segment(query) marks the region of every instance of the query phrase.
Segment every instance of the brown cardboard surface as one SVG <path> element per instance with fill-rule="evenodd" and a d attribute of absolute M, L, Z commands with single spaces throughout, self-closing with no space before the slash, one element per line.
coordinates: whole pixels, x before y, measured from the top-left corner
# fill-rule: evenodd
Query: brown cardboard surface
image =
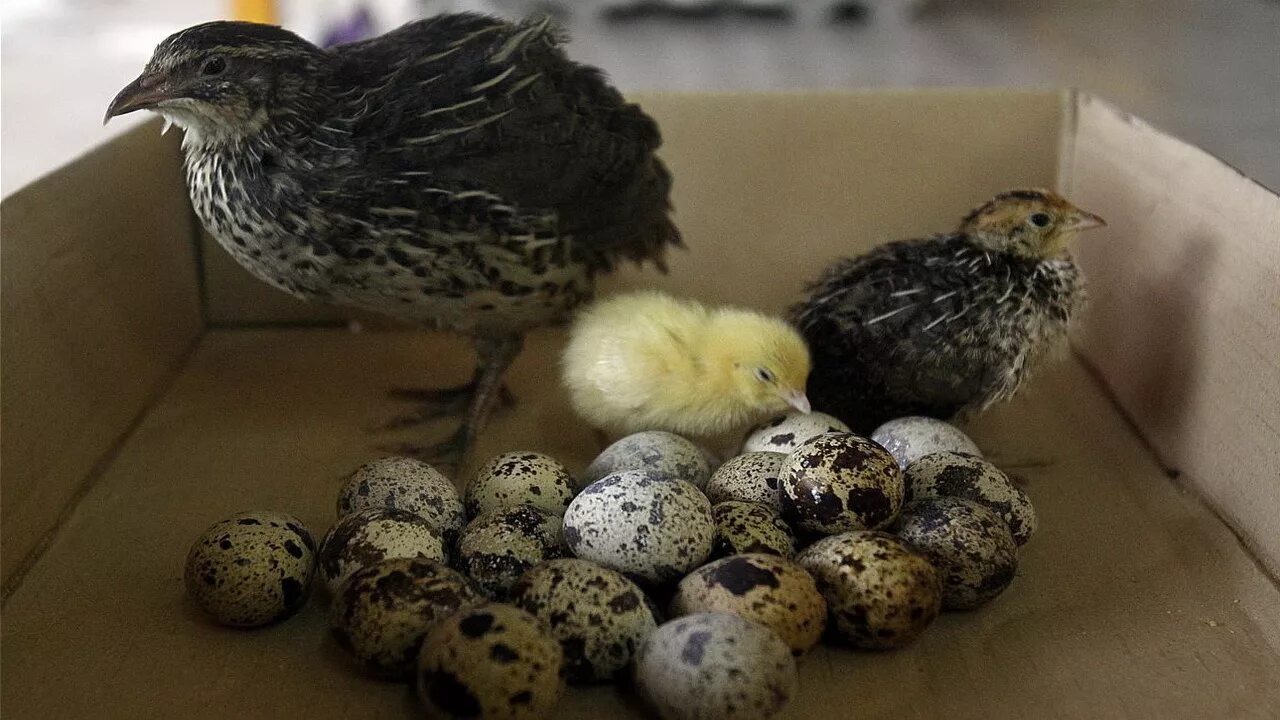
<path fill-rule="evenodd" d="M 340 475 L 377 453 L 371 445 L 385 438 L 366 431 L 401 407 L 379 395 L 388 385 L 458 381 L 468 375 L 470 359 L 456 342 L 416 332 L 352 334 L 342 330 L 210 331 L 170 392 L 154 407 L 4 608 L 1 711 L 5 718 L 415 717 L 407 689 L 361 677 L 325 633 L 321 597 L 316 596 L 299 617 L 260 631 L 220 629 L 203 620 L 184 599 L 180 573 L 189 542 L 204 526 L 229 513 L 250 507 L 294 511 L 319 535 L 332 519 Z M 1127 717 L 1132 718 L 1274 717 L 1280 696 L 1280 593 L 1210 510 L 1172 485 L 1086 373 L 1070 359 L 1041 376 L 1031 392 L 968 429 L 992 458 L 1022 476 L 1041 517 L 1041 533 L 1023 549 L 1019 577 L 1003 596 L 977 612 L 944 615 L 915 646 L 893 653 L 856 653 L 821 648 L 801 663 L 801 688 L 789 718 Z M 551 370 L 562 336 L 549 332 L 534 336 L 511 376 L 521 406 L 498 417 L 485 437 L 482 454 L 521 447 L 547 451 L 579 467 L 593 454 L 592 433 L 572 418 Z M 620 689 L 599 687 L 569 692 L 557 718 L 640 717 Z"/>
<path fill-rule="evenodd" d="M 1072 194 L 1081 205 L 1115 221 L 1096 242 L 1083 237 L 1077 254 L 1090 282 L 1093 308 L 1082 324 L 1080 350 L 1099 368 L 1118 400 L 1167 465 L 1178 469 L 1232 524 L 1274 575 L 1280 575 L 1280 198 L 1204 152 L 1168 136 L 1098 100 L 1083 97 L 1080 103 L 1072 169 Z"/>
<path fill-rule="evenodd" d="M 158 123 L 148 123 L 6 199 L 0 211 L 3 219 L 3 416 L 0 556 L 5 584 L 43 536 L 52 528 L 86 478 L 175 369 L 202 328 L 191 234 L 192 222 L 174 139 L 156 140 Z"/>
<path fill-rule="evenodd" d="M 963 214 L 1000 190 L 1019 185 L 1054 186 L 1065 96 L 1059 91 L 979 90 L 930 90 L 856 93 L 641 95 L 635 99 L 661 124 L 665 140 L 662 155 L 674 173 L 676 218 L 687 239 L 688 252 L 672 252 L 670 277 L 627 269 L 601 287 L 660 287 L 684 290 L 696 286 L 701 297 L 775 309 L 795 300 L 803 284 L 836 255 L 855 253 L 885 240 L 951 229 Z M 252 278 L 208 237 L 202 242 L 209 321 L 227 325 L 337 320 L 350 312 L 301 303 Z"/>

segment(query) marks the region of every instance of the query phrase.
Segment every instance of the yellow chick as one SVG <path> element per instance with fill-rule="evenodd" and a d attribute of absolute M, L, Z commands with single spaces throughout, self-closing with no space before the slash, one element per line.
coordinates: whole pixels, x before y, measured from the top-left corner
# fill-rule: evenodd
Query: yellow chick
<path fill-rule="evenodd" d="M 711 309 L 657 292 L 642 292 L 612 297 L 588 307 L 576 318 L 563 359 L 563 379 L 577 412 L 596 426 L 622 432 L 665 430 L 685 435 L 708 436 L 739 430 L 766 415 L 793 408 L 806 413 L 811 409 L 804 390 L 810 369 L 809 350 L 800 334 L 783 320 L 750 311 L 728 308 Z"/>

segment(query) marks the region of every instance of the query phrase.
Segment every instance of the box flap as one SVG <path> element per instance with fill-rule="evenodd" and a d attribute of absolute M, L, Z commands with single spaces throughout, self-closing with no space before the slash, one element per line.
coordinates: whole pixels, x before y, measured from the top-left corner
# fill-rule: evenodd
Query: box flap
<path fill-rule="evenodd" d="M 1219 160 L 1095 98 L 1080 97 L 1068 192 L 1079 204 L 1115 222 L 1105 232 L 1081 239 L 1077 253 L 1090 283 L 1092 302 L 1078 342 L 1079 351 L 1100 371 L 1118 401 L 1167 466 L 1198 490 L 1234 528 L 1275 576 L 1280 569 L 1280 198 Z"/>

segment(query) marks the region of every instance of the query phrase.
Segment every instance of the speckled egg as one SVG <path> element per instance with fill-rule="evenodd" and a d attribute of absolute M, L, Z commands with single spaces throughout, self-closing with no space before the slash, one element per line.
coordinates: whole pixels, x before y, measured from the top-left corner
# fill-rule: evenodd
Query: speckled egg
<path fill-rule="evenodd" d="M 781 509 L 779 474 L 787 454 L 776 452 L 748 452 L 729 459 L 713 473 L 705 489 L 708 499 L 714 504 L 732 500 L 765 503 Z"/>
<path fill-rule="evenodd" d="M 572 682 L 590 682 L 610 679 L 626 667 L 641 643 L 657 626 L 655 610 L 651 602 L 638 586 L 621 574 L 582 559 L 568 558 L 544 562 L 527 571 L 511 590 L 512 603 L 534 615 L 550 630 L 564 651 L 566 677 Z"/>
<path fill-rule="evenodd" d="M 414 513 L 426 519 L 450 547 L 466 523 L 466 515 L 461 497 L 451 480 L 428 464 L 412 458 L 402 457 L 387 457 L 367 463 L 358 469 L 348 478 L 340 492 L 337 508 L 339 518 L 361 509 L 389 507 Z"/>
<path fill-rule="evenodd" d="M 776 417 L 757 427 L 748 434 L 742 449 L 744 453 L 761 451 L 790 453 L 809 440 L 827 433 L 849 433 L 851 428 L 835 417 L 819 412 L 802 413 L 795 412 Z"/>
<path fill-rule="evenodd" d="M 671 609 L 673 617 L 702 612 L 726 612 L 736 614 L 770 628 L 788 645 L 794 655 L 802 655 L 818 643 L 824 630 L 827 616 L 827 606 L 812 577 L 795 562 L 777 556 L 755 553 L 732 556 L 714 561 L 692 572 L 680 582 Z"/>
<path fill-rule="evenodd" d="M 765 504 L 732 500 L 713 505 L 712 512 L 716 527 L 712 558 L 745 553 L 764 553 L 789 558 L 794 555 L 796 547 L 795 536 L 777 508 Z"/>
<path fill-rule="evenodd" d="M 890 454 L 874 442 L 850 433 L 831 433 L 811 439 L 786 458 L 781 473 L 783 515 L 798 527 L 817 533 L 832 534 L 854 530 L 879 528 L 888 525 L 897 515 L 903 502 L 904 486 L 901 471 Z"/>
<path fill-rule="evenodd" d="M 881 445 L 891 453 L 901 468 L 906 469 L 911 463 L 927 454 L 943 451 L 954 451 L 967 453 L 981 457 L 981 452 L 975 443 L 959 429 L 944 421 L 922 416 L 909 416 L 889 421 L 876 428 L 871 435 L 871 439 Z"/>
<path fill-rule="evenodd" d="M 484 598 L 463 575 L 435 561 L 417 558 L 393 558 L 355 572 L 342 587 L 331 606 L 330 624 L 340 645 L 349 651 L 370 672 L 379 676 L 398 679 L 411 676 L 418 648 L 425 634 L 437 623 L 463 608 L 483 602 Z"/>
<path fill-rule="evenodd" d="M 240 513 L 212 525 L 195 541 L 188 554 L 185 567 L 185 584 L 188 594 L 204 612 L 221 624 L 238 627 L 251 627 L 263 625 L 289 617 L 305 604 L 315 568 L 315 545 L 312 535 L 299 520 L 288 514 L 269 511 L 252 511 Z"/>
<path fill-rule="evenodd" d="M 489 720 L 523 720 L 549 717 L 564 691 L 561 647 L 531 614 L 509 605 L 489 603 L 464 610 L 435 626 L 422 644 L 416 678 L 419 697 L 428 717 L 441 719 L 482 718 Z"/>
<path fill-rule="evenodd" d="M 926 455 L 909 465 L 905 472 L 907 499 L 938 497 L 959 497 L 973 501 L 993 511 L 1008 524 L 1017 545 L 1025 544 L 1035 532 L 1037 525 L 1036 513 L 1026 493 L 1014 485 L 1009 476 L 989 462 L 978 456 L 965 453 L 945 451 Z"/>
<path fill-rule="evenodd" d="M 941 588 L 936 570 L 929 561 L 900 539 L 880 531 L 855 531 L 825 538 L 804 550 L 796 559 L 814 578 L 828 605 L 831 633 L 845 642 L 862 649 L 890 649 L 904 646 L 915 640 L 936 618 L 941 608 Z"/>
<path fill-rule="evenodd" d="M 652 472 L 664 479 L 677 479 L 691 483 L 700 489 L 705 486 L 710 476 L 710 468 L 707 458 L 696 444 L 678 435 L 662 431 L 646 431 L 627 436 L 611 444 L 588 466 L 579 479 L 579 488 L 584 487 L 608 475 L 633 470 L 644 470 Z"/>
<path fill-rule="evenodd" d="M 568 470 L 558 461 L 547 455 L 531 452 L 511 452 L 494 457 L 483 465 L 466 488 L 464 501 L 468 516 L 475 517 L 489 511 L 524 505 L 532 506 L 559 515 L 563 514 L 574 494 L 573 484 Z"/>
<path fill-rule="evenodd" d="M 330 594 L 336 594 L 341 584 L 357 571 L 390 558 L 424 558 L 447 563 L 447 553 L 442 538 L 424 518 L 409 512 L 387 508 L 378 509 L 374 508 L 355 512 L 343 518 L 329 530 L 321 544 L 318 560 L 320 574 Z"/>
<path fill-rule="evenodd" d="M 955 610 L 973 609 L 995 598 L 1012 582 L 1017 570 L 1017 547 L 1006 523 L 988 509 L 971 501 L 958 498 L 928 498 L 913 501 L 905 507 L 896 529 L 898 536 L 926 556 L 938 571 L 942 587 L 943 608 Z"/>
<path fill-rule="evenodd" d="M 695 486 L 682 480 L 661 480 L 646 471 L 628 471 L 607 476 L 585 488 L 571 503 L 564 517 L 564 533 L 570 549 L 577 556 L 653 583 L 663 583 L 675 580 L 704 562 L 711 552 L 714 533 L 714 522 L 709 501 Z"/>
<path fill-rule="evenodd" d="M 781 713 L 797 690 L 798 676 L 795 660 L 786 644 L 771 630 L 736 615 L 719 613 L 699 613 L 668 622 L 652 633 L 636 655 L 635 682 L 639 696 L 664 720 L 766 720 Z"/>
<path fill-rule="evenodd" d="M 475 519 L 464 530 L 457 547 L 457 565 L 489 598 L 504 599 L 511 587 L 525 571 L 541 562 L 566 555 L 561 518 L 538 508 L 523 505 L 515 507 L 491 511 Z"/>

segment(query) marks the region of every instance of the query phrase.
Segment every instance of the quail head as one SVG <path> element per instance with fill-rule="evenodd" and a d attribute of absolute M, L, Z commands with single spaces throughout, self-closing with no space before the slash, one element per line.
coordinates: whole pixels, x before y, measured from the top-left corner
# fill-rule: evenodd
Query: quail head
<path fill-rule="evenodd" d="M 106 118 L 147 108 L 184 129 L 186 179 L 196 214 L 222 247 L 255 276 L 299 298 L 372 310 L 426 327 L 451 331 L 473 339 L 479 359 L 472 383 L 449 391 L 403 391 L 403 396 L 429 402 L 429 408 L 391 423 L 403 427 L 453 411 L 464 413 L 460 430 L 445 444 L 407 449 L 441 461 L 457 461 L 496 404 L 507 396 L 502 379 L 529 329 L 561 321 L 592 294 L 594 277 L 625 260 L 662 262 L 664 250 L 681 239 L 669 216 L 670 175 L 654 154 L 661 141 L 656 123 L 612 88 L 598 69 L 574 63 L 561 49 L 563 39 L 546 19 L 515 24 L 475 14 L 450 14 L 416 22 L 371 40 L 324 50 L 277 26 L 217 21 L 180 31 L 160 43 L 142 74 L 112 101 Z"/>
<path fill-rule="evenodd" d="M 956 232 L 889 243 L 855 258 L 838 261 L 810 288 L 810 298 L 792 308 L 792 317 L 810 345 L 814 364 L 807 388 L 814 408 L 835 415 L 863 434 L 895 416 L 925 415 L 943 419 L 971 414 L 1014 395 L 1040 357 L 1063 341 L 1085 298 L 1084 280 L 1068 252 L 1066 243 L 1079 231 L 1105 225 L 1103 220 L 1047 190 L 1014 190 L 1000 194 L 966 216 Z"/>

